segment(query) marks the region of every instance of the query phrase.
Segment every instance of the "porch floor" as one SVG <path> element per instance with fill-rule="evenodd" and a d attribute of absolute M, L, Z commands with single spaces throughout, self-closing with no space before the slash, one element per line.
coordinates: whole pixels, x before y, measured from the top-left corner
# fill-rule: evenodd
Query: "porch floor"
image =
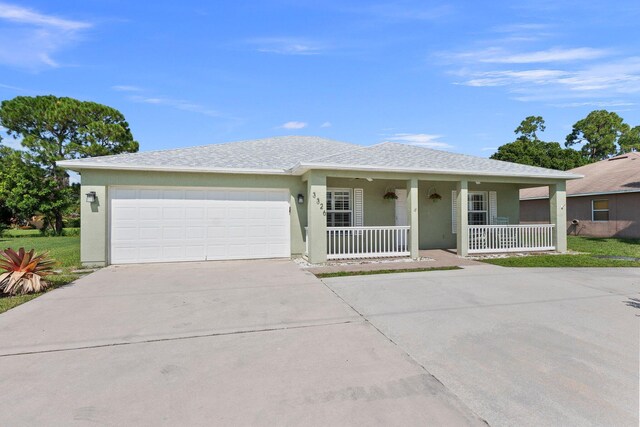
<path fill-rule="evenodd" d="M 392 270 L 399 270 L 419 268 L 481 265 L 484 263 L 470 259 L 458 257 L 453 250 L 434 249 L 432 250 L 420 250 L 420 257 L 430 258 L 430 260 L 399 262 L 384 262 L 384 259 L 367 259 L 365 263 L 342 265 L 327 265 L 320 267 L 316 267 L 308 268 L 307 271 L 316 274 L 325 273 L 361 271 Z M 341 261 L 337 260 L 333 262 L 339 263 Z"/>

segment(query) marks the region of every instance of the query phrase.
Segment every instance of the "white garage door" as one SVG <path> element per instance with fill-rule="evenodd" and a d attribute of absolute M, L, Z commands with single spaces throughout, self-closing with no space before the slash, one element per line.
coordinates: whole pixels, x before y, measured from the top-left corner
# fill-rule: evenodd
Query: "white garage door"
<path fill-rule="evenodd" d="M 156 262 L 290 257 L 290 237 L 289 194 L 287 190 L 201 189 L 111 187 L 109 192 L 111 209 L 110 224 L 110 259 L 112 264 Z"/>

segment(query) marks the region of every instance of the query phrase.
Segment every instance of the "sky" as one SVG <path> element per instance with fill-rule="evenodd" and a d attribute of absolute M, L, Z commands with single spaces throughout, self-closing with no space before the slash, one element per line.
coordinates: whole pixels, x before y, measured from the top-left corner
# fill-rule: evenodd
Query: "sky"
<path fill-rule="evenodd" d="M 127 0 L 43 1 L 0 1 L 0 99 L 51 94 L 98 102 L 119 109 L 126 117 L 142 151 L 182 147 L 283 135 L 313 135 L 366 145 L 392 141 L 483 156 L 515 138 L 513 131 L 527 115 L 542 115 L 548 127 L 541 139 L 563 142 L 573 124 L 597 108 L 618 112 L 631 126 L 640 125 L 640 1 L 600 1 L 583 0 L 479 1 L 309 1 L 305 0 L 140 2 Z"/>

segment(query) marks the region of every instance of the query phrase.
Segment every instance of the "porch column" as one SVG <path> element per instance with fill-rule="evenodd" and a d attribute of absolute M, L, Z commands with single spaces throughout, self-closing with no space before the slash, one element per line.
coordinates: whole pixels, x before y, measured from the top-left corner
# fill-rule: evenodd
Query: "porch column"
<path fill-rule="evenodd" d="M 307 184 L 307 198 L 308 202 L 307 211 L 307 218 L 308 230 L 307 234 L 308 254 L 308 260 L 312 263 L 323 263 L 327 261 L 327 236 L 326 197 L 326 176 L 321 173 L 311 171 L 308 177 Z"/>
<path fill-rule="evenodd" d="M 456 217 L 457 227 L 456 233 L 457 239 L 457 244 L 456 248 L 458 256 L 467 256 L 468 254 L 469 243 L 468 232 L 468 180 L 462 180 L 457 183 Z"/>
<path fill-rule="evenodd" d="M 409 250 L 411 258 L 415 259 L 419 258 L 419 216 L 418 205 L 419 201 L 418 190 L 418 180 L 414 178 L 407 181 L 407 206 L 408 222 L 410 227 L 409 234 Z"/>
<path fill-rule="evenodd" d="M 555 225 L 554 239 L 554 243 L 557 252 L 563 253 L 567 251 L 566 215 L 566 182 L 563 181 L 549 186 L 550 214 L 550 222 Z"/>

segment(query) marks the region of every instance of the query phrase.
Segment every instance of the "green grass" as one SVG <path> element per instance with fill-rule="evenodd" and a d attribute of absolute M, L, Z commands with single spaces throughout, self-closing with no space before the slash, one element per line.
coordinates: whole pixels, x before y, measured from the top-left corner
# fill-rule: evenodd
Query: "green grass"
<path fill-rule="evenodd" d="M 24 237 L 50 237 L 48 236 L 43 236 L 39 230 L 35 229 L 7 229 L 3 234 L 3 238 Z M 66 228 L 62 230 L 64 236 L 74 236 L 79 235 L 79 228 Z"/>
<path fill-rule="evenodd" d="M 462 268 L 455 266 L 448 266 L 444 267 L 438 267 L 418 268 L 396 269 L 388 269 L 365 271 L 343 271 L 327 273 L 320 273 L 316 274 L 316 277 L 321 278 L 342 277 L 349 276 L 359 276 L 366 275 L 387 274 L 400 273 L 419 272 L 432 271 L 453 270 L 457 270 Z"/>
<path fill-rule="evenodd" d="M 48 276 L 47 280 L 51 282 L 51 286 L 47 291 L 51 290 L 69 283 L 77 279 L 79 275 L 70 272 L 80 267 L 80 247 L 79 236 L 42 237 L 37 230 L 10 230 L 13 232 L 18 232 L 17 236 L 13 234 L 0 238 L 0 248 L 4 249 L 11 248 L 16 250 L 23 246 L 26 250 L 35 249 L 36 253 L 49 252 L 50 257 L 57 261 L 56 270 L 60 270 L 59 274 Z M 43 293 L 34 294 L 17 296 L 0 296 L 0 313 L 33 299 Z"/>
<path fill-rule="evenodd" d="M 640 261 L 634 261 L 598 258 L 594 256 L 619 256 L 640 258 L 640 239 L 597 238 L 574 236 L 568 236 L 568 249 L 582 254 L 552 255 L 537 255 L 503 258 L 483 259 L 482 262 L 508 267 L 640 267 Z"/>

